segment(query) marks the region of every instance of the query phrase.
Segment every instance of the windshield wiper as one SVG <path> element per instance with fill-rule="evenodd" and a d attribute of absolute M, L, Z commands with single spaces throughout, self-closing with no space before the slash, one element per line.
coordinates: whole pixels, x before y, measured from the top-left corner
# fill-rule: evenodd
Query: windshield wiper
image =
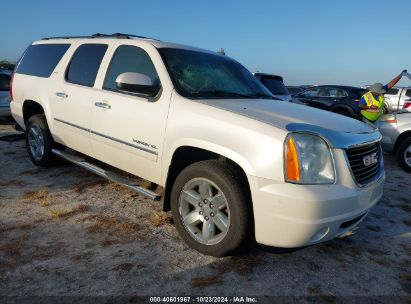
<path fill-rule="evenodd" d="M 277 100 L 281 100 L 281 99 L 274 96 L 269 95 L 261 93 L 254 93 L 256 94 L 247 95 L 254 98 L 268 98 Z"/>
<path fill-rule="evenodd" d="M 211 90 L 209 91 L 197 91 L 192 93 L 193 95 L 198 96 L 204 95 L 219 96 L 223 96 L 227 97 L 229 96 L 233 97 L 252 98 L 262 98 L 260 97 L 275 99 L 281 100 L 280 99 L 273 96 L 268 95 L 260 93 L 250 94 L 243 94 L 235 92 L 219 90 Z"/>

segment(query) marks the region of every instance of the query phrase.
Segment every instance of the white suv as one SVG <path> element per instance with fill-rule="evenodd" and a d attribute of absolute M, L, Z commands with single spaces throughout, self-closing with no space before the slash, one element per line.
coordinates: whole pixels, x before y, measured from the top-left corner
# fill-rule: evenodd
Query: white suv
<path fill-rule="evenodd" d="M 33 43 L 26 51 L 19 62 L 13 77 L 11 110 L 14 118 L 26 132 L 28 152 L 34 164 L 48 167 L 58 155 L 98 174 L 117 181 L 153 199 L 162 199 L 165 210 L 171 210 L 177 230 L 188 244 L 204 254 L 221 256 L 229 254 L 246 242 L 252 241 L 278 247 L 299 247 L 331 239 L 343 235 L 356 226 L 381 197 L 385 177 L 378 130 L 362 123 L 340 115 L 277 100 L 247 69 L 234 60 L 210 51 L 123 34 L 103 35 L 99 34 L 88 37 L 47 38 Z M 144 188 L 96 165 L 95 159 L 164 187 L 162 191 Z"/>

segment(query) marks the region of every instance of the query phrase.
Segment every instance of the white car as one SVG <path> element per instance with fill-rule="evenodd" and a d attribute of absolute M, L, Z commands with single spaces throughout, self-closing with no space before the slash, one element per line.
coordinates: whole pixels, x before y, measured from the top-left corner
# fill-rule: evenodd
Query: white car
<path fill-rule="evenodd" d="M 88 37 L 48 38 L 34 42 L 26 51 L 17 66 L 11 90 L 12 97 L 11 108 L 13 117 L 25 131 L 29 156 L 35 165 L 46 166 L 52 164 L 54 156 L 58 155 L 98 174 L 119 182 L 153 199 L 162 199 L 165 211 L 171 209 L 176 227 L 184 240 L 191 246 L 204 254 L 222 256 L 229 254 L 246 242 L 255 239 L 258 243 L 280 247 L 300 247 L 332 239 L 344 235 L 357 225 L 382 196 L 385 175 L 380 145 L 381 136 L 377 129 L 343 116 L 274 99 L 270 92 L 256 80 L 250 72 L 233 59 L 210 51 L 123 34 L 99 35 Z M 164 187 L 161 194 L 121 179 L 92 163 L 93 158 Z"/>
<path fill-rule="evenodd" d="M 395 87 L 390 89 L 384 94 L 385 102 L 385 110 L 384 108 L 385 113 L 389 113 L 398 111 L 403 109 L 403 108 L 409 111 L 411 111 L 411 87 Z"/>

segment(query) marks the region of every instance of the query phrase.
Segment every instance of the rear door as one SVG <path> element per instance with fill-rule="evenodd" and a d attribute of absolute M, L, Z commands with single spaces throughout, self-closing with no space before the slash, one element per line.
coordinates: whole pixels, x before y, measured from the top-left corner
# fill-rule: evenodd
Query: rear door
<path fill-rule="evenodd" d="M 92 156 L 92 152 L 90 140 L 90 132 L 91 112 L 96 96 L 97 91 L 94 87 L 96 77 L 102 61 L 108 48 L 108 44 L 93 44 L 87 43 L 81 45 L 77 48 L 72 56 L 65 72 L 60 78 L 60 81 L 51 93 L 53 105 L 54 128 L 53 133 L 57 140 L 61 143 L 75 150 L 83 153 Z"/>

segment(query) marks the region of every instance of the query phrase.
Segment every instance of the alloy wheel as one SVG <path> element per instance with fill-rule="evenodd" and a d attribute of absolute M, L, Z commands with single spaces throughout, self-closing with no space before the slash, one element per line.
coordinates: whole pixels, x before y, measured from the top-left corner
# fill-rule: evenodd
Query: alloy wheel
<path fill-rule="evenodd" d="M 30 151 L 33 157 L 38 161 L 43 157 L 44 153 L 44 145 L 45 147 L 44 138 L 41 129 L 37 126 L 36 125 L 32 125 L 28 131 L 28 143 Z"/>
<path fill-rule="evenodd" d="M 180 194 L 179 203 L 179 214 L 185 228 L 194 239 L 203 244 L 208 245 L 214 245 L 220 242 L 227 234 L 230 224 L 230 212 L 227 199 L 219 187 L 211 181 L 205 178 L 196 178 L 187 182 L 184 186 Z"/>

